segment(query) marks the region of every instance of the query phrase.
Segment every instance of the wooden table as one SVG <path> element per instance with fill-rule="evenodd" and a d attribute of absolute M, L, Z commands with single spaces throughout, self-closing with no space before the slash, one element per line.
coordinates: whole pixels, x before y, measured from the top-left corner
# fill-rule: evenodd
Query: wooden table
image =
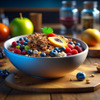
<path fill-rule="evenodd" d="M 0 100 L 100 100 L 100 89 L 96 90 L 95 92 L 85 93 L 40 93 L 26 92 L 13 89 L 9 87 L 4 84 L 4 80 L 1 80 L 0 78 Z M 96 63 L 100 63 L 100 59 L 98 58 L 87 58 L 84 63 L 84 64 L 88 64 L 86 63 L 91 64 Z M 13 67 L 9 66 L 5 67 L 2 67 L 5 69 L 6 68 L 11 71 L 12 71 Z M 0 47 L 2 44 L 4 43 L 0 43 Z M 0 67 L 1 70 L 3 68 L 1 67 Z M 7 59 L 6 57 L 5 59 Z"/>

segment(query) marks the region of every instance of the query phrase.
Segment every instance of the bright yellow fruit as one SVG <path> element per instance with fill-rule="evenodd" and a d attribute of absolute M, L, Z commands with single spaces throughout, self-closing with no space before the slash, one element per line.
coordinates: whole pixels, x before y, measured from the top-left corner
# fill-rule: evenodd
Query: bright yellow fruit
<path fill-rule="evenodd" d="M 90 46 L 95 46 L 99 41 L 100 43 L 100 32 L 96 29 L 87 29 L 82 33 L 81 38 L 82 40 Z"/>
<path fill-rule="evenodd" d="M 48 37 L 48 39 L 51 43 L 53 45 L 59 47 L 63 47 L 61 46 L 67 47 L 67 43 L 66 42 L 63 38 L 59 37 Z"/>

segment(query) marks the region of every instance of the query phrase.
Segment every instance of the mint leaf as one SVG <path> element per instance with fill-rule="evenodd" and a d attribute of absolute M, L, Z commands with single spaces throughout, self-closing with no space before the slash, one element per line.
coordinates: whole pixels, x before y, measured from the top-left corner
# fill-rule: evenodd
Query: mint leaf
<path fill-rule="evenodd" d="M 44 32 L 42 33 L 44 33 L 48 35 L 48 34 L 53 32 L 53 29 L 49 27 L 50 28 L 45 27 L 40 29 Z"/>
<path fill-rule="evenodd" d="M 53 33 L 53 29 L 49 27 L 47 31 L 49 33 Z"/>

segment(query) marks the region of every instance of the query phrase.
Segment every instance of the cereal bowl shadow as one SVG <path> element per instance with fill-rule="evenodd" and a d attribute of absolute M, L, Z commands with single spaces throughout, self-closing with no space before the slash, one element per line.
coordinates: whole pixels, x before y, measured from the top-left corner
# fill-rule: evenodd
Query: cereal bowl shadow
<path fill-rule="evenodd" d="M 74 41 L 79 42 L 80 42 L 82 46 L 84 49 L 84 51 L 75 55 L 64 57 L 32 57 L 20 55 L 14 53 L 9 51 L 8 49 L 11 44 L 13 41 L 17 41 L 20 37 L 23 37 L 27 35 L 21 35 L 23 36 L 18 36 L 10 39 L 6 41 L 5 41 L 4 45 L 3 45 L 6 56 L 8 57 L 10 61 L 16 68 L 25 73 L 30 75 L 39 77 L 48 78 L 57 78 L 62 77 L 78 68 L 84 61 L 86 59 L 88 52 L 88 48 L 87 44 L 80 40 L 75 38 L 69 37 L 66 38 L 72 38 Z"/>

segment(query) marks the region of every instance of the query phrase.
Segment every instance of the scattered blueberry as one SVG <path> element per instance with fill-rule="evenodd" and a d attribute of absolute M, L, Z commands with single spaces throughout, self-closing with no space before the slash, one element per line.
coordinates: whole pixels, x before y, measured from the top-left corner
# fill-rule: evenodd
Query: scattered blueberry
<path fill-rule="evenodd" d="M 27 53 L 30 55 L 34 52 L 30 49 L 26 51 L 28 52 Z"/>
<path fill-rule="evenodd" d="M 36 54 L 38 53 L 38 50 L 34 50 L 33 53 Z"/>
<path fill-rule="evenodd" d="M 40 54 L 41 57 L 46 57 L 46 53 L 42 52 Z"/>
<path fill-rule="evenodd" d="M 74 44 L 73 41 L 70 41 L 69 44 L 73 45 Z"/>
<path fill-rule="evenodd" d="M 28 43 L 26 42 L 22 43 L 25 45 L 28 45 Z"/>
<path fill-rule="evenodd" d="M 61 51 L 65 51 L 67 49 L 64 47 L 60 47 L 60 48 Z"/>
<path fill-rule="evenodd" d="M 77 42 L 74 44 L 80 46 L 82 45 L 78 42 Z"/>
<path fill-rule="evenodd" d="M 50 52 L 50 56 L 53 57 L 57 56 L 58 52 L 55 50 L 51 50 Z"/>
<path fill-rule="evenodd" d="M 76 76 L 77 80 L 81 81 L 85 79 L 86 78 L 86 74 L 82 72 L 79 72 L 79 74 L 78 72 Z"/>

